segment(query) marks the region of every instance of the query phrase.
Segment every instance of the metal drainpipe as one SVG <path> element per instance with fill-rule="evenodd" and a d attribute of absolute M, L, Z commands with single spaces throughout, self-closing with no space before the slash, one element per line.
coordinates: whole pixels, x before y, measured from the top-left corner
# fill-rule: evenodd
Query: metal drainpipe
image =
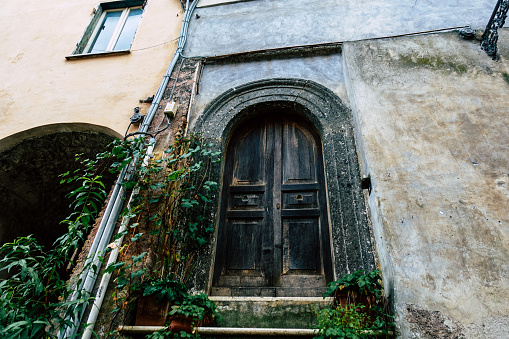
<path fill-rule="evenodd" d="M 187 39 L 187 32 L 192 14 L 199 0 L 195 0 L 189 6 L 189 0 L 186 1 L 186 11 L 184 15 L 183 21 L 176 51 L 169 65 L 147 114 L 142 124 L 139 129 L 140 132 L 147 132 L 158 108 L 166 87 L 169 81 L 171 73 L 177 61 L 181 55 Z M 87 322 L 88 326 L 81 339 L 86 339 L 90 338 L 95 323 L 104 298 L 104 293 L 108 286 L 111 275 L 106 276 L 108 277 L 103 276 L 96 298 Z M 106 241 L 99 240 L 99 252 L 103 252 L 110 240 L 112 232 L 120 210 L 116 210 L 114 214 L 110 214 L 109 219 L 106 225 L 111 227 L 111 231 L 108 229 Z M 91 294 L 97 276 L 94 272 L 93 274 L 87 274 L 87 280 L 86 291 Z M 68 328 L 65 332 L 65 334 L 75 335 L 84 312 L 83 310 L 79 316 L 79 321 L 74 321 L 73 326 Z M 114 255 L 113 250 L 108 261 L 108 265 L 116 262 L 118 254 L 118 250 Z M 102 261 L 97 260 L 97 269 L 98 271 Z M 123 201 L 120 197 L 124 193 L 122 188 L 119 189 L 123 192 L 116 199 Z M 66 338 L 59 335 L 59 339 Z M 91 256 L 92 252 L 89 252 L 89 257 Z M 100 245 L 105 245 L 102 248 Z M 94 262 L 96 261 L 94 256 Z"/>
<path fill-rule="evenodd" d="M 105 294 L 107 288 L 111 277 L 111 273 L 105 273 L 102 278 L 91 310 L 88 318 L 86 322 L 87 326 L 81 339 L 88 339 L 92 336 L 92 331 L 95 325 Z M 110 253 L 107 265 L 114 264 L 117 260 L 120 248 L 122 244 L 124 236 L 123 235 L 115 241 L 113 250 Z M 155 146 L 156 140 L 152 137 L 145 157 L 143 163 L 147 164 Z M 130 217 L 123 217 L 118 233 L 119 235 L 126 230 L 130 222 Z M 128 204 L 129 207 L 133 198 L 138 193 L 138 189 L 131 194 Z"/>
<path fill-rule="evenodd" d="M 85 293 L 90 293 L 94 285 L 97 274 L 96 272 L 100 269 L 101 263 L 99 259 L 99 254 L 103 252 L 113 232 L 115 223 L 123 203 L 123 196 L 125 192 L 122 186 L 120 188 L 115 199 L 109 199 L 112 204 L 112 211 L 106 221 L 104 230 L 101 235 L 96 235 L 97 243 L 95 252 L 90 251 L 86 263 L 88 263 L 89 268 L 83 271 L 80 277 L 83 281 L 82 285 L 78 287 L 76 292 L 71 297 L 70 301 L 76 301 L 78 298 L 78 291 L 85 291 Z M 67 327 L 65 331 L 59 333 L 59 338 L 61 339 L 74 336 L 77 331 L 80 322 L 86 307 L 83 307 L 82 311 L 76 315 L 74 319 L 68 319 L 72 322 L 72 326 Z"/>

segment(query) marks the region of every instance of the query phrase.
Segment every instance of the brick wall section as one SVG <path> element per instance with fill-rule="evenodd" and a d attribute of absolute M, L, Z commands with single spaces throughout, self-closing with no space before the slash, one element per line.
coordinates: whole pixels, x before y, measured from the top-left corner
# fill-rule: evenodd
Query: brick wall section
<path fill-rule="evenodd" d="M 195 59 L 181 59 L 176 62 L 176 64 L 167 87 L 164 93 L 152 125 L 154 127 L 159 125 L 164 116 L 164 109 L 169 101 L 174 101 L 178 106 L 176 115 L 172 120 L 171 127 L 159 134 L 157 140 L 156 153 L 164 150 L 174 139 L 175 134 L 180 130 L 184 130 L 187 124 L 186 120 L 191 98 L 194 78 L 197 67 L 199 61 Z M 165 127 L 167 123 L 166 118 L 159 128 Z"/>
<path fill-rule="evenodd" d="M 164 109 L 169 100 L 175 101 L 178 106 L 176 115 L 171 121 L 170 126 L 162 132 L 158 133 L 156 138 L 157 142 L 154 155 L 155 157 L 159 157 L 163 155 L 163 151 L 173 142 L 176 134 L 185 130 L 187 124 L 186 120 L 192 94 L 193 82 L 197 66 L 199 61 L 192 59 L 180 59 L 176 64 L 152 123 L 148 133 L 154 133 L 168 126 L 168 120 L 164 115 Z M 94 329 L 102 339 L 107 337 L 107 333 L 113 330 L 120 325 L 133 325 L 135 308 L 121 312 L 116 315 L 110 312 L 118 306 L 113 296 L 114 291 L 113 286 L 114 273 L 107 290 L 104 301 L 96 324 Z M 96 233 L 101 219 L 99 216 L 95 225 L 82 249 L 77 265 L 73 273 L 73 278 L 77 277 Z M 136 255 L 144 251 L 144 247 L 130 248 L 130 255 Z M 98 277 L 94 292 L 94 297 L 102 276 L 102 272 Z M 87 319 L 90 308 L 89 306 L 83 318 L 83 323 Z M 120 222 L 117 222 L 115 233 L 117 233 Z M 100 271 L 104 271 L 106 265 L 104 265 Z M 100 215 L 104 213 L 105 205 Z M 108 258 L 104 258 L 106 263 Z"/>

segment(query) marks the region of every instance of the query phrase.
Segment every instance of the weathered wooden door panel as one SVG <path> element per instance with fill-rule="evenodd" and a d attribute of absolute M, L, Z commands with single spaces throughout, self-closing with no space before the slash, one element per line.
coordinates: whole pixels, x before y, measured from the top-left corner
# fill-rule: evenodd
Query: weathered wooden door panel
<path fill-rule="evenodd" d="M 299 182 L 316 182 L 316 168 L 315 164 L 316 148 L 312 135 L 295 124 L 290 122 L 285 122 L 283 126 L 282 151 L 283 163 L 283 184 Z"/>
<path fill-rule="evenodd" d="M 226 260 L 226 270 L 230 271 L 239 270 L 245 272 L 245 274 L 253 274 L 260 273 L 260 266 L 261 256 L 260 258 L 261 239 L 260 235 L 261 231 L 261 220 L 256 221 L 254 220 L 230 220 L 228 225 L 229 233 Z"/>
<path fill-rule="evenodd" d="M 319 218 L 295 219 L 285 219 L 283 223 L 283 274 L 300 273 L 304 271 L 309 274 L 313 273 L 317 274 L 321 274 L 320 246 L 319 237 Z"/>
<path fill-rule="evenodd" d="M 287 119 L 268 116 L 247 125 L 232 137 L 226 157 L 222 203 L 214 277 L 214 293 L 224 295 L 269 295 L 272 287 L 274 296 L 316 295 L 321 293 L 331 274 L 330 250 L 325 198 L 322 158 L 319 138 L 300 124 Z"/>
<path fill-rule="evenodd" d="M 265 129 L 257 128 L 244 135 L 235 149 L 235 158 L 233 180 L 233 184 L 245 184 L 264 183 L 265 175 L 264 166 L 265 140 Z"/>

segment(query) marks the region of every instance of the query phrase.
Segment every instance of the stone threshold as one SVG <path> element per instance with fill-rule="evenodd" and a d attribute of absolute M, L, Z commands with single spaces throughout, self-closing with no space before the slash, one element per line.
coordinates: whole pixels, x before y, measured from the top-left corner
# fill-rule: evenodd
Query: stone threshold
<path fill-rule="evenodd" d="M 233 296 L 209 296 L 209 299 L 213 301 L 218 301 L 222 302 L 227 301 L 252 302 L 291 302 L 314 303 L 331 303 L 334 299 L 330 297 L 325 298 L 321 297 L 255 297 Z"/>
<path fill-rule="evenodd" d="M 299 336 L 306 337 L 314 336 L 318 334 L 318 329 L 304 329 L 270 328 L 242 328 L 220 327 L 197 327 L 193 329 L 193 333 L 195 333 L 206 335 L 241 336 L 261 336 L 268 337 L 266 336 L 281 337 L 288 336 L 295 337 Z M 119 326 L 118 329 L 120 333 L 127 334 L 148 334 L 166 328 L 162 326 Z M 387 336 L 379 331 L 366 331 L 370 334 L 376 336 L 386 336 L 393 337 L 394 333 L 390 331 Z"/>
<path fill-rule="evenodd" d="M 239 335 L 252 336 L 274 336 L 278 337 L 285 336 L 315 336 L 319 331 L 315 329 L 297 329 L 275 328 L 242 328 L 220 327 L 195 327 L 192 332 L 207 335 L 230 335 L 235 336 Z M 162 326 L 119 326 L 119 332 L 125 334 L 148 334 L 166 328 Z"/>

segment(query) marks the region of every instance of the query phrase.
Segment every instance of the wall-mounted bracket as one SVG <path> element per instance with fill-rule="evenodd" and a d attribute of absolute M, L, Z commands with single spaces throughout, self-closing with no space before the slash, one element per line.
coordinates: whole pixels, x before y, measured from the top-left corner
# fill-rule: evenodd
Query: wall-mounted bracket
<path fill-rule="evenodd" d="M 133 116 L 130 119 L 130 120 L 132 124 L 136 124 L 142 121 L 144 117 L 139 111 L 139 107 L 135 107 L 134 110 Z"/>
<path fill-rule="evenodd" d="M 368 193 L 371 193 L 371 180 L 370 176 L 366 176 L 361 178 L 361 188 L 364 190 L 368 190 Z"/>

